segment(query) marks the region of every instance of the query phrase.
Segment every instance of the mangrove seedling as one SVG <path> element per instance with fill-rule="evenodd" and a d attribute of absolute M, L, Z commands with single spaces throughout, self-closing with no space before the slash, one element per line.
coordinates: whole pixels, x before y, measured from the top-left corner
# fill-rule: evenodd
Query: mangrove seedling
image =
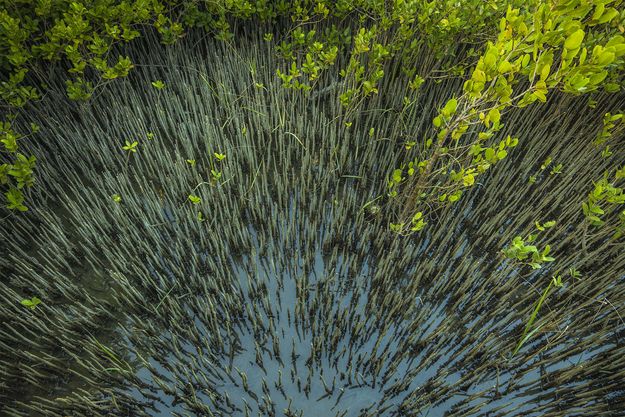
<path fill-rule="evenodd" d="M 124 146 L 122 146 L 122 149 L 126 151 L 130 154 L 131 153 L 136 153 L 137 151 L 138 141 L 133 141 L 131 144 L 127 139 Z"/>
<path fill-rule="evenodd" d="M 164 82 L 160 80 L 156 80 L 151 83 L 153 87 L 154 87 L 159 90 L 161 90 L 166 87 Z"/>
<path fill-rule="evenodd" d="M 30 299 L 25 299 L 21 300 L 21 304 L 26 307 L 32 310 L 34 310 L 41 302 L 41 300 L 37 297 L 33 297 Z"/>

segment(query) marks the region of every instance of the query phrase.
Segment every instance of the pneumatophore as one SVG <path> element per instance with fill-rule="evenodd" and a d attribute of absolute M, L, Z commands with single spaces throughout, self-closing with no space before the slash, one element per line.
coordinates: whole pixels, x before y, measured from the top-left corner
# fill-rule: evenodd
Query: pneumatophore
<path fill-rule="evenodd" d="M 27 111 L 27 119 L 41 125 L 41 133 L 24 145 L 40 159 L 31 210 L 0 223 L 4 244 L 0 267 L 0 414 L 10 416 L 231 416 L 235 417 L 566 416 L 623 416 L 625 355 L 622 313 L 625 298 L 623 246 L 597 241 L 580 242 L 566 237 L 584 225 L 579 201 L 607 166 L 590 141 L 597 128 L 579 117 L 588 102 L 556 94 L 546 103 L 510 113 L 502 133 L 515 132 L 521 144 L 456 205 L 440 212 L 424 231 L 406 238 L 390 232 L 385 179 L 401 161 L 404 141 L 421 137 L 440 103 L 462 89 L 461 79 L 424 84 L 415 106 L 400 112 L 405 86 L 389 76 L 380 89 L 345 120 L 338 99 L 342 80 L 337 71 L 327 70 L 311 94 L 285 89 L 274 74 L 281 64 L 258 34 L 246 33 L 233 45 L 191 34 L 174 47 L 157 46 L 150 36 L 128 50 L 137 66 L 128 78 L 108 85 L 87 103 L 74 103 L 62 98 L 63 74 L 49 80 L 52 93 Z M 522 274 L 501 256 L 501 250 L 530 223 L 557 218 L 563 237 L 553 245 L 556 259 L 549 272 L 574 265 L 584 277 L 553 295 L 539 315 L 540 330 L 511 358 L 548 273 Z M 527 180 L 551 154 L 565 167 L 563 175 L 544 175 L 539 185 Z M 617 96 L 598 96 L 597 109 L 608 111 L 619 104 Z M 43 302 L 31 311 L 18 303 L 25 296 L 40 296 Z M 126 141 L 137 141 L 136 152 L 122 150 Z M 163 90 L 151 87 L 154 80 L 164 80 Z M 615 149 L 615 155 L 625 160 L 625 150 Z M 424 57 L 423 67 L 437 63 Z"/>

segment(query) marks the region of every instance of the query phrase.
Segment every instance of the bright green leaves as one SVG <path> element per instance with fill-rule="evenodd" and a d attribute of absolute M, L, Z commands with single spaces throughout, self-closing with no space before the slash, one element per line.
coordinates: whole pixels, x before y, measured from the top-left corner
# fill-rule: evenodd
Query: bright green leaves
<path fill-rule="evenodd" d="M 433 134 L 439 141 L 432 147 L 425 147 L 426 153 L 422 158 L 430 161 L 424 174 L 427 178 L 420 177 L 411 199 L 421 201 L 417 196 L 428 195 L 429 187 L 441 187 L 447 192 L 433 196 L 436 202 L 451 202 L 452 193 L 474 185 L 478 180 L 478 176 L 508 155 L 508 147 L 514 147 L 519 140 L 509 138 L 498 145 L 486 143 L 502 128 L 506 110 L 512 106 L 524 107 L 536 102 L 546 102 L 550 91 L 560 89 L 573 94 L 580 94 L 595 91 L 608 80 L 618 79 L 614 71 L 624 62 L 621 58 L 625 53 L 625 39 L 617 32 L 604 33 L 604 27 L 595 32 L 590 28 L 598 23 L 607 9 L 596 8 L 591 22 L 587 17 L 594 8 L 590 5 L 574 2 L 564 7 L 552 7 L 548 4 L 540 4 L 535 8 L 517 9 L 509 6 L 505 17 L 499 20 L 499 37 L 487 43 L 463 87 L 464 95 L 447 101 L 432 120 Z M 548 258 L 547 254 L 535 251 L 533 266 Z M 486 130 L 476 134 L 467 127 L 483 124 Z M 561 174 L 563 166 L 559 163 L 551 169 L 550 175 Z M 604 149 L 605 157 L 609 156 L 609 149 Z M 457 140 L 465 146 L 454 145 Z M 609 87 L 616 91 L 618 85 Z M 538 178 L 532 175 L 531 182 Z M 392 186 L 400 181 L 391 181 Z M 428 200 L 427 204 L 432 206 L 433 202 Z"/>
<path fill-rule="evenodd" d="M 564 48 L 568 50 L 574 50 L 580 47 L 584 38 L 585 34 L 584 30 L 580 29 L 578 29 L 567 37 L 564 43 Z"/>
<path fill-rule="evenodd" d="M 358 31 L 352 38 L 352 46 L 348 65 L 340 71 L 340 75 L 347 80 L 346 84 L 350 86 L 341 93 L 340 100 L 341 104 L 349 110 L 353 104 L 357 103 L 359 98 L 363 98 L 378 93 L 378 83 L 384 75 L 383 63 L 393 55 L 393 51 L 385 43 L 377 42 L 376 38 L 383 33 L 377 25 L 369 28 L 360 27 Z"/>
<path fill-rule="evenodd" d="M 479 174 L 475 168 L 470 168 L 468 169 L 462 169 L 458 172 L 452 170 L 450 174 L 450 178 L 453 182 L 462 184 L 465 187 L 470 187 L 475 184 L 476 176 Z"/>
<path fill-rule="evenodd" d="M 107 79 L 114 79 L 119 77 L 123 77 L 127 76 L 129 72 L 134 66 L 131 62 L 129 57 L 125 57 L 119 56 L 118 58 L 118 62 L 112 67 L 107 68 L 102 74 L 102 78 Z"/>
<path fill-rule="evenodd" d="M 458 100 L 455 98 L 449 99 L 441 111 L 441 115 L 446 118 L 448 118 L 455 114 L 458 106 Z"/>
<path fill-rule="evenodd" d="M 165 88 L 165 83 L 161 80 L 158 80 L 151 82 L 151 85 L 158 90 L 161 90 Z"/>
<path fill-rule="evenodd" d="M 497 67 L 497 62 L 499 58 L 499 50 L 497 46 L 489 42 L 488 45 L 487 50 L 482 60 L 482 66 L 485 72 L 492 75 Z M 478 67 L 480 66 L 478 62 Z"/>
<path fill-rule="evenodd" d="M 601 2 L 596 5 L 596 7 L 590 22 L 590 25 L 598 25 L 608 23 L 612 21 L 616 17 L 619 15 L 619 11 L 612 7 L 606 8 L 606 3 L 610 2 Z"/>
<path fill-rule="evenodd" d="M 4 185 L 8 184 L 9 180 L 8 171 L 11 169 L 12 165 L 5 163 L 4 163 L 0 165 L 0 185 Z"/>
<path fill-rule="evenodd" d="M 185 34 L 182 24 L 173 20 L 169 17 L 163 14 L 159 14 L 153 25 L 161 36 L 161 42 L 166 45 L 169 45 L 174 43 Z M 220 34 L 223 40 L 227 40 L 229 38 L 228 27 L 222 27 Z"/>
<path fill-rule="evenodd" d="M 504 249 L 504 255 L 508 258 L 520 260 L 524 260 L 528 258 L 532 253 L 538 253 L 537 247 L 532 245 L 526 245 L 525 242 L 521 236 L 516 236 L 513 240 L 510 246 L 506 249 Z"/>
<path fill-rule="evenodd" d="M 0 186 L 9 188 L 3 193 L 6 199 L 6 206 L 9 210 L 26 211 L 27 207 L 24 205 L 25 197 L 24 193 L 25 189 L 33 186 L 34 182 L 34 171 L 36 160 L 35 156 L 31 156 L 27 157 L 18 151 L 18 140 L 25 138 L 30 135 L 23 136 L 13 130 L 10 122 L 0 122 L 0 141 L 4 146 L 4 150 L 0 149 L 8 154 L 13 160 L 0 164 Z M 39 129 L 37 125 L 31 123 L 31 133 L 36 133 Z"/>
<path fill-rule="evenodd" d="M 78 2 L 53 2 L 45 1 L 22 2 L 19 7 L 12 7 L 0 14 L 0 24 L 4 30 L 0 31 L 0 59 L 9 65 L 9 72 L 18 74 L 27 68 L 37 67 L 44 61 L 56 61 L 65 59 L 71 64 L 67 72 L 73 75 L 72 79 L 67 80 L 67 93 L 70 98 L 76 100 L 86 100 L 103 80 L 110 80 L 127 75 L 132 66 L 128 57 L 119 56 L 109 67 L 107 60 L 111 46 L 115 43 L 131 41 L 140 35 L 137 26 L 153 23 L 164 37 L 176 39 L 182 35 L 182 26 L 159 12 L 164 8 L 160 1 L 131 3 L 127 2 L 109 2 L 98 0 L 91 2 L 87 8 Z M 20 106 L 37 97 L 34 87 L 22 85 L 20 80 L 12 84 L 6 83 L 0 90 L 0 95 L 8 104 Z M 102 79 L 94 81 L 95 87 L 85 80 L 82 75 L 93 69 Z"/>
<path fill-rule="evenodd" d="M 118 194 L 113 194 L 111 197 L 114 202 L 117 203 L 121 203 L 122 199 L 122 197 Z"/>
<path fill-rule="evenodd" d="M 126 140 L 124 145 L 122 147 L 123 150 L 128 152 L 128 154 L 132 153 L 136 153 L 137 151 L 138 143 L 139 145 L 138 141 L 134 141 L 131 143 L 130 141 Z"/>
<path fill-rule="evenodd" d="M 211 169 L 211 172 L 212 180 L 215 181 L 215 182 L 220 180 L 222 176 L 222 172 L 214 169 Z"/>
<path fill-rule="evenodd" d="M 539 270 L 547 263 L 555 262 L 555 258 L 550 256 L 551 250 L 551 246 L 547 243 L 542 250 L 537 246 L 536 241 L 540 233 L 529 233 L 526 237 L 516 236 L 508 247 L 502 250 L 504 257 L 510 260 L 515 264 L 531 267 L 534 270 Z M 539 311 L 542 305 L 549 295 L 553 287 L 558 288 L 564 287 L 563 277 L 559 271 L 552 275 L 547 286 L 533 308 L 528 321 L 524 328 L 523 332 L 511 356 L 515 356 L 521 348 L 542 326 L 533 327 Z M 535 223 L 536 230 L 543 233 L 556 225 L 556 221 L 548 221 L 543 224 L 537 221 Z M 568 269 L 570 277 L 580 279 L 581 275 L 574 267 Z"/>
<path fill-rule="evenodd" d="M 279 68 L 275 72 L 282 81 L 282 86 L 285 88 L 296 89 L 305 91 L 309 91 L 311 88 L 309 85 L 301 83 L 297 78 L 301 76 L 302 72 L 298 68 L 296 62 L 292 62 L 290 69 L 288 73 L 282 73 Z"/>
<path fill-rule="evenodd" d="M 500 62 L 498 66 L 498 73 L 501 74 L 506 74 L 512 71 L 513 69 L 513 67 L 511 63 L 506 60 L 504 60 Z"/>
<path fill-rule="evenodd" d="M 449 117 L 456 113 L 456 111 L 458 108 L 458 100 L 454 98 L 451 99 L 447 101 L 447 102 L 441 111 L 441 114 L 445 117 Z"/>
<path fill-rule="evenodd" d="M 604 48 L 600 45 L 597 45 L 593 50 L 592 56 L 592 60 L 595 64 L 603 67 L 612 64 L 616 58 L 616 54 L 612 48 Z"/>
<path fill-rule="evenodd" d="M 33 297 L 30 299 L 22 299 L 20 302 L 21 305 L 30 309 L 31 310 L 35 310 L 36 307 L 40 304 L 41 304 L 41 300 L 37 297 Z"/>
<path fill-rule="evenodd" d="M 458 100 L 455 98 L 451 98 L 453 99 L 448 100 L 444 106 L 440 110 L 439 114 L 433 120 L 433 125 L 437 128 L 439 128 L 445 123 L 456 113 L 458 105 Z"/>
<path fill-rule="evenodd" d="M 509 247 L 503 250 L 503 253 L 505 257 L 519 262 L 528 265 L 533 269 L 538 269 L 542 268 L 543 264 L 548 262 L 552 262 L 556 259 L 547 255 L 549 255 L 551 249 L 550 245 L 546 245 L 542 251 L 538 249 L 535 245 L 528 244 L 534 235 L 530 235 L 528 238 L 524 239 L 520 236 L 515 237 Z"/>
<path fill-rule="evenodd" d="M 66 80 L 66 91 L 69 98 L 73 100 L 80 101 L 88 100 L 93 94 L 94 88 L 92 83 L 83 79 L 79 77 L 74 80 Z"/>
<path fill-rule="evenodd" d="M 18 134 L 11 129 L 11 124 L 8 122 L 0 122 L 0 141 L 4 146 L 5 150 L 10 153 L 14 153 L 18 150 L 18 145 L 17 141 L 21 138 Z"/>
<path fill-rule="evenodd" d="M 546 83 L 542 80 L 541 80 L 535 83 L 532 93 L 533 97 L 537 99 L 541 102 L 546 102 L 546 97 L 548 90 Z"/>
<path fill-rule="evenodd" d="M 492 134 L 487 134 L 480 136 L 480 140 L 472 145 L 470 153 L 473 157 L 472 164 L 471 166 L 480 174 L 484 172 L 501 160 L 507 157 L 508 153 L 508 149 L 513 148 L 518 145 L 518 138 L 513 138 L 509 136 L 497 144 L 487 147 L 482 146 L 485 140 L 486 140 L 492 136 Z"/>
<path fill-rule="evenodd" d="M 604 210 L 602 210 L 599 204 L 592 202 L 583 202 L 582 205 L 583 212 L 587 220 L 591 225 L 596 226 L 600 226 L 604 224 L 604 222 L 599 216 L 605 214 Z"/>
<path fill-rule="evenodd" d="M 493 125 L 493 131 L 495 131 L 499 130 L 500 126 L 501 114 L 499 109 L 497 108 L 492 108 L 484 118 L 483 122 L 486 127 L 489 128 L 491 127 L 491 122 Z"/>
<path fill-rule="evenodd" d="M 534 243 L 539 235 L 536 233 L 530 233 L 524 237 L 520 236 L 516 236 L 508 247 L 501 251 L 505 257 L 521 264 L 530 266 L 533 269 L 540 269 L 546 263 L 555 261 L 555 258 L 549 256 L 552 248 L 547 244 L 541 251 Z M 548 221 L 541 225 L 537 220 L 534 225 L 538 231 L 543 232 L 547 229 L 554 227 L 557 223 L 554 221 Z"/>
<path fill-rule="evenodd" d="M 31 187 L 34 183 L 33 169 L 34 169 L 36 160 L 35 156 L 27 157 L 20 153 L 16 153 L 16 159 L 11 167 L 9 167 L 7 174 L 13 177 L 17 184 L 17 188 L 21 189 L 25 187 Z M 1 179 L 0 177 L 0 182 L 4 182 Z"/>
<path fill-rule="evenodd" d="M 188 196 L 188 200 L 193 204 L 195 205 L 200 204 L 202 200 L 201 199 L 199 196 L 191 194 L 191 195 Z"/>
<path fill-rule="evenodd" d="M 395 169 L 392 174 L 391 177 L 390 182 L 389 180 L 388 185 L 389 191 L 388 196 L 392 198 L 397 196 L 398 195 L 397 188 L 400 183 L 404 180 L 403 173 L 402 169 Z"/>
<path fill-rule="evenodd" d="M 402 170 L 400 169 L 395 169 L 393 172 L 391 179 L 393 183 L 399 184 L 403 179 L 402 174 Z"/>
<path fill-rule="evenodd" d="M 388 196 L 392 198 L 398 195 L 397 189 L 400 184 L 408 177 L 404 177 L 404 172 L 410 177 L 414 176 L 417 171 L 422 174 L 428 162 L 429 161 L 423 161 L 419 162 L 415 161 L 410 161 L 407 166 L 404 164 L 399 168 L 394 170 L 388 183 L 388 187 L 390 190 Z"/>
<path fill-rule="evenodd" d="M 545 222 L 542 226 L 537 220 L 535 223 L 535 225 L 536 229 L 540 231 L 545 231 L 545 230 L 554 226 L 555 226 L 556 222 L 554 221 L 549 221 Z"/>
<path fill-rule="evenodd" d="M 535 174 L 529 177 L 529 182 L 533 184 L 537 182 L 537 180 L 545 177 L 547 168 L 551 167 L 549 174 L 551 176 L 561 174 L 564 166 L 560 163 L 554 163 L 553 158 L 549 155 L 541 164 L 539 170 L 536 171 Z"/>
<path fill-rule="evenodd" d="M 475 182 L 475 177 L 473 173 L 466 173 L 462 178 L 463 184 L 465 187 L 469 187 L 473 185 Z"/>
<path fill-rule="evenodd" d="M 413 217 L 411 223 L 411 231 L 414 232 L 419 231 L 423 229 L 427 223 L 424 221 L 422 212 L 417 212 Z"/>
<path fill-rule="evenodd" d="M 459 200 L 462 194 L 462 190 L 456 190 L 448 196 L 447 200 L 451 203 L 453 203 Z"/>
<path fill-rule="evenodd" d="M 217 161 L 223 161 L 226 157 L 226 155 L 221 153 L 215 152 L 214 153 L 214 157 L 215 157 Z"/>
<path fill-rule="evenodd" d="M 290 44 L 285 41 L 276 46 L 276 51 L 286 60 L 290 62 L 290 66 L 288 72 L 284 72 L 277 68 L 276 74 L 282 81 L 283 87 L 307 92 L 312 89 L 312 85 L 318 78 L 323 70 L 327 69 L 335 63 L 339 50 L 336 41 L 332 41 L 322 42 L 318 40 L 319 36 L 315 30 L 305 31 L 301 28 L 297 28 L 290 33 L 291 39 Z"/>
<path fill-rule="evenodd" d="M 418 90 L 423 84 L 425 81 L 425 79 L 424 78 L 417 74 L 414 78 L 409 84 L 409 88 L 414 91 Z"/>
<path fill-rule="evenodd" d="M 364 28 L 360 28 L 358 32 L 354 37 L 354 41 L 353 54 L 361 54 L 370 51 L 370 45 L 372 38 L 374 35 L 374 31 L 368 31 Z"/>
<path fill-rule="evenodd" d="M 27 211 L 29 209 L 23 204 L 24 200 L 24 194 L 19 190 L 15 188 L 10 188 L 5 194 L 7 202 L 6 207 L 11 210 L 23 211 Z"/>
<path fill-rule="evenodd" d="M 610 223 L 608 230 L 614 229 L 613 239 L 617 239 L 621 237 L 625 231 L 625 217 L 622 216 L 622 212 L 625 206 L 625 193 L 623 188 L 615 186 L 614 182 L 609 182 L 607 172 L 603 178 L 594 184 L 594 188 L 582 204 L 582 211 L 586 220 L 590 225 L 598 228 L 606 225 L 609 218 L 613 219 Z M 622 177 L 620 168 L 615 171 L 615 181 Z"/>
<path fill-rule="evenodd" d="M 304 74 L 308 74 L 309 80 L 312 81 L 316 79 L 319 75 L 319 73 L 321 66 L 315 63 L 312 54 L 308 53 L 307 52 L 305 61 L 302 65 L 302 71 Z"/>
<path fill-rule="evenodd" d="M 404 223 L 390 223 L 389 227 L 392 232 L 400 234 L 407 234 L 416 232 L 421 230 L 428 224 L 425 220 L 422 212 L 416 212 L 413 216 L 409 224 L 407 225 Z"/>

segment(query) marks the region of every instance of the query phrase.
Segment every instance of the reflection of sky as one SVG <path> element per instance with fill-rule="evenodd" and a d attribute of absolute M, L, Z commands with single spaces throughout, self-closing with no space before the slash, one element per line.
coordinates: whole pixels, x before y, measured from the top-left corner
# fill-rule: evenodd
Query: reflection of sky
<path fill-rule="evenodd" d="M 431 292 L 424 290 L 414 305 L 421 314 L 416 339 L 440 346 L 435 340 L 445 334 L 456 342 L 435 350 L 427 344 L 412 356 L 408 355 L 397 361 L 394 371 L 389 369 L 392 356 L 410 346 L 405 340 L 412 334 L 405 331 L 410 322 L 390 323 L 383 336 L 380 327 L 375 326 L 376 318 L 367 313 L 371 279 L 375 275 L 376 265 L 369 257 L 354 264 L 341 253 L 334 257 L 322 253 L 320 246 L 313 254 L 303 254 L 298 250 L 291 251 L 287 261 L 275 262 L 284 252 L 278 254 L 280 245 L 266 244 L 264 255 L 259 255 L 260 243 L 256 231 L 250 227 L 249 232 L 255 247 L 249 253 L 228 259 L 237 291 L 244 295 L 243 304 L 249 305 L 242 329 L 236 330 L 241 349 L 234 356 L 231 369 L 227 353 L 219 353 L 220 360 L 208 374 L 215 398 L 228 398 L 234 409 L 220 401 L 223 415 L 244 416 L 246 405 L 252 417 L 263 413 L 259 406 L 265 396 L 263 385 L 267 387 L 278 416 L 289 407 L 297 415 L 359 417 L 367 410 L 372 416 L 396 416 L 399 405 L 412 395 L 419 405 L 421 415 L 413 408 L 415 415 L 442 416 L 464 400 L 471 406 L 481 406 L 481 412 L 495 411 L 534 416 L 532 409 L 549 390 L 528 390 L 522 395 L 515 389 L 497 399 L 485 397 L 484 391 L 492 397 L 497 380 L 490 372 L 480 382 L 461 389 L 454 386 L 462 382 L 464 375 L 481 362 L 472 360 L 466 370 L 463 361 L 468 349 L 463 340 L 463 332 L 476 331 L 484 337 L 493 328 L 498 328 L 497 317 L 488 321 L 471 314 L 459 317 L 447 309 L 449 297 L 433 298 Z M 342 334 L 334 351 L 323 348 L 320 363 L 314 364 L 312 373 L 306 365 L 316 336 L 323 336 L 324 327 L 332 326 L 332 318 L 344 311 L 353 318 L 365 320 L 364 330 L 373 330 L 354 341 L 350 332 Z M 297 279 L 307 283 L 306 305 L 316 302 L 325 303 L 325 297 L 316 298 L 323 287 L 335 296 L 327 307 L 319 309 L 306 328 L 294 325 Z M 153 359 L 149 361 L 158 374 L 171 382 L 183 377 L 179 371 L 190 363 L 204 371 L 192 358 L 200 355 L 191 342 L 182 340 L 180 344 L 185 363 L 165 367 Z M 418 402 L 418 394 L 424 387 L 432 384 L 451 388 L 437 404 Z M 378 343 L 377 355 L 385 355 L 386 359 L 377 377 L 364 364 L 358 368 L 354 364 L 358 356 L 369 357 Z M 158 415 L 168 415 L 173 412 L 185 415 L 185 408 L 171 396 L 159 391 Z M 200 335 L 208 339 L 215 337 L 188 305 L 184 308 Z M 540 375 L 540 368 L 526 372 L 514 382 L 518 385 L 535 387 Z M 260 336 L 255 339 L 249 313 L 255 304 L 261 321 Z M 136 375 L 144 382 L 156 387 L 149 371 L 145 367 Z M 498 377 L 501 394 L 512 375 L 502 371 Z M 207 405 L 213 404 L 209 394 L 197 390 L 195 396 Z M 257 401 L 244 390 L 239 370 L 246 375 L 249 390 L 257 395 Z M 400 392 L 389 393 L 391 386 L 403 380 L 405 389 Z M 264 371 L 256 362 L 255 341 L 260 348 Z M 274 337 L 279 348 L 281 362 L 272 356 Z M 467 245 L 465 240 L 452 256 L 459 259 Z M 565 368 L 571 364 L 565 361 L 550 366 L 548 370 Z M 170 364 L 180 362 L 173 354 L 163 360 Z M 275 329 L 269 330 L 269 316 L 274 316 Z M 308 395 L 303 391 L 309 377 L 311 384 Z M 428 245 L 420 245 L 409 250 L 422 251 Z M 168 340 L 173 336 L 167 331 L 160 336 Z M 224 336 L 225 352 L 229 350 L 229 341 Z M 133 396 L 140 399 L 142 394 L 135 389 Z M 411 268 L 406 274 L 410 276 L 418 272 Z M 352 350 L 351 374 L 348 352 Z M 328 394 L 323 383 L 330 388 L 335 387 Z M 278 389 L 280 378 L 284 392 Z M 518 319 L 507 327 L 520 324 Z M 581 363 L 585 358 L 581 354 L 578 359 Z M 252 293 L 260 297 L 253 300 Z"/>

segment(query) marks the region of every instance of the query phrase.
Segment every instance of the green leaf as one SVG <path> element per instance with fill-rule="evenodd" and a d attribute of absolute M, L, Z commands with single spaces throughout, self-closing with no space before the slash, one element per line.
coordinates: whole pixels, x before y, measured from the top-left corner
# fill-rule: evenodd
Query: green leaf
<path fill-rule="evenodd" d="M 23 205 L 24 197 L 21 191 L 15 188 L 10 188 L 5 194 L 8 202 L 7 207 L 11 210 L 26 211 L 29 209 Z"/>
<path fill-rule="evenodd" d="M 449 194 L 448 201 L 453 203 L 454 202 L 459 200 L 461 196 L 462 192 L 461 190 L 457 190 L 457 191 L 450 195 Z"/>
<path fill-rule="evenodd" d="M 453 98 L 449 100 L 448 100 L 443 109 L 442 110 L 443 115 L 447 117 L 454 114 L 456 112 L 458 103 L 457 99 Z"/>
<path fill-rule="evenodd" d="M 582 29 L 578 29 L 578 30 L 569 35 L 565 41 L 564 46 L 567 50 L 573 50 L 579 48 L 584 38 L 585 34 L 585 33 Z"/>
<path fill-rule="evenodd" d="M 136 148 L 138 145 L 138 141 L 135 141 L 131 143 L 129 141 L 125 141 L 125 145 L 121 147 L 123 148 L 121 149 L 131 152 L 137 152 Z"/>
<path fill-rule="evenodd" d="M 598 65 L 602 66 L 606 66 L 610 64 L 615 60 L 615 56 L 614 52 L 609 51 L 605 49 L 599 56 L 597 60 Z"/>
<path fill-rule="evenodd" d="M 25 299 L 21 300 L 21 304 L 24 306 L 33 310 L 41 303 L 41 300 L 37 297 L 33 297 L 30 299 Z"/>
<path fill-rule="evenodd" d="M 540 90 L 536 90 L 533 92 L 533 96 L 537 98 L 538 100 L 542 102 L 546 102 L 546 96 L 544 91 Z"/>
<path fill-rule="evenodd" d="M 501 62 L 498 67 L 498 72 L 501 74 L 505 74 L 511 71 L 512 69 L 512 65 L 507 61 L 505 60 Z"/>
<path fill-rule="evenodd" d="M 402 170 L 400 169 L 395 169 L 393 172 L 392 177 L 392 181 L 396 183 L 400 183 L 402 180 L 403 179 L 402 174 Z"/>

